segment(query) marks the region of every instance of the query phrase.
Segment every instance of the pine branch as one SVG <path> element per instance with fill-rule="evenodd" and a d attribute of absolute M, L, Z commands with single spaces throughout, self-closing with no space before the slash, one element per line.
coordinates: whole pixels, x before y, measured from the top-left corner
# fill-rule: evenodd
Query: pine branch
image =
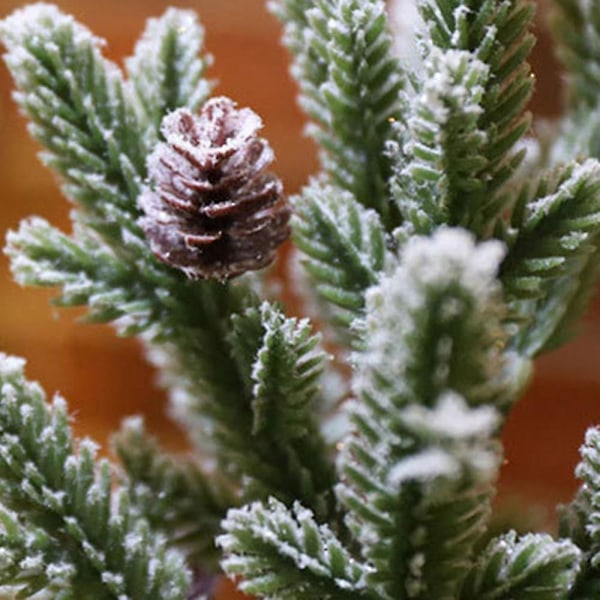
<path fill-rule="evenodd" d="M 164 369 L 165 385 L 189 400 L 187 417 L 202 412 L 203 401 L 210 395 L 222 402 L 237 403 L 244 385 L 235 364 L 230 359 L 230 349 L 225 339 L 230 329 L 229 319 L 233 313 L 241 311 L 254 300 L 246 286 L 225 286 L 215 282 L 189 283 L 174 271 L 155 264 L 139 270 L 136 264 L 117 258 L 109 248 L 84 229 L 76 228 L 74 236 L 66 236 L 40 218 L 23 221 L 18 232 L 9 232 L 6 252 L 10 256 L 13 273 L 18 282 L 27 285 L 63 288 L 55 303 L 63 306 L 88 305 L 89 319 L 93 321 L 115 321 L 123 335 L 142 334 L 153 360 Z M 160 356 L 168 356 L 168 363 Z"/>
<path fill-rule="evenodd" d="M 431 238 L 413 238 L 405 247 L 399 268 L 368 293 L 363 350 L 355 357 L 354 391 L 358 400 L 349 408 L 356 432 L 346 438 L 339 465 L 344 480 L 338 495 L 349 511 L 348 525 L 361 544 L 363 555 L 374 567 L 367 577 L 367 585 L 377 598 L 454 598 L 470 566 L 471 554 L 489 513 L 490 483 L 495 477 L 500 457 L 496 434 L 506 394 L 501 375 L 509 360 L 500 351 L 506 339 L 501 323 L 503 308 L 495 275 L 503 251 L 496 241 L 476 246 L 466 231 L 441 229 Z"/>
<path fill-rule="evenodd" d="M 586 307 L 597 277 L 598 235 L 600 228 L 600 163 L 591 159 L 579 164 L 575 163 L 559 168 L 544 178 L 531 190 L 526 186 L 513 213 L 512 224 L 513 230 L 509 253 L 502 266 L 501 275 L 513 319 L 520 323 L 521 329 L 513 342 L 518 351 L 530 357 L 552 347 L 563 339 Z"/>
<path fill-rule="evenodd" d="M 121 319 L 120 326 L 122 333 L 129 335 L 146 330 L 155 323 L 161 311 L 160 288 L 156 289 L 157 279 L 142 279 L 135 267 L 118 258 L 108 247 L 84 228 L 77 227 L 73 236 L 65 235 L 42 219 L 34 217 L 21 222 L 19 231 L 8 231 L 5 252 L 11 260 L 11 270 L 16 281 L 23 286 L 59 287 L 60 293 L 53 303 L 63 307 L 88 306 L 88 314 L 85 319 L 91 322 L 109 322 Z"/>
<path fill-rule="evenodd" d="M 333 466 L 315 418 L 314 404 L 318 390 L 317 382 L 324 364 L 325 356 L 318 346 L 321 336 L 311 334 L 311 327 L 308 321 L 285 317 L 280 311 L 266 302 L 258 309 L 252 308 L 234 318 L 230 341 L 235 356 L 248 384 L 248 402 L 242 410 L 219 417 L 218 422 L 228 425 L 215 434 L 224 436 L 224 444 L 232 453 L 228 463 L 230 469 L 245 476 L 246 498 L 263 498 L 273 494 L 288 503 L 298 500 L 315 512 L 319 519 L 333 518 L 335 510 L 333 495 Z"/>
<path fill-rule="evenodd" d="M 414 101 L 407 136 L 408 142 L 403 148 L 392 146 L 397 165 L 397 172 L 392 185 L 393 196 L 406 222 L 403 226 L 406 234 L 428 234 L 442 224 L 459 225 L 468 223 L 470 206 L 464 202 L 465 196 L 480 193 L 486 186 L 485 180 L 477 175 L 485 169 L 488 161 L 485 151 L 487 132 L 480 129 L 483 97 L 488 81 L 489 67 L 476 58 L 473 53 L 461 50 L 450 50 L 443 52 L 434 47 L 425 61 L 425 78 L 419 94 Z"/>
<path fill-rule="evenodd" d="M 312 8 L 314 4 L 314 0 L 269 0 L 267 4 L 269 9 L 284 25 L 284 29 L 283 36 L 285 45 L 295 54 L 309 50 L 304 45 L 304 39 L 305 29 L 309 26 L 308 17 L 308 10 Z M 320 61 L 314 49 L 307 56 L 307 62 L 305 63 L 307 67 L 311 64 L 318 65 Z M 315 81 L 322 82 L 325 77 L 326 66 L 324 64 L 320 75 L 314 75 Z"/>
<path fill-rule="evenodd" d="M 578 110 L 573 110 L 565 114 L 558 124 L 557 130 L 554 134 L 547 162 L 551 165 L 557 165 L 584 157 L 600 158 L 600 104 L 593 108 L 583 107 Z"/>
<path fill-rule="evenodd" d="M 555 541 L 551 536 L 542 534 L 529 534 L 518 539 L 515 533 L 511 532 L 490 542 L 470 574 L 460 595 L 461 600 L 490 600 L 514 598 L 521 600 L 562 600 L 567 598 L 580 569 L 581 553 L 574 544 L 566 540 Z"/>
<path fill-rule="evenodd" d="M 400 408 L 414 402 L 431 407 L 445 390 L 451 389 L 460 394 L 473 406 L 492 403 L 498 392 L 498 378 L 505 360 L 501 352 L 507 336 L 500 324 L 505 312 L 499 283 L 494 278 L 504 251 L 501 244 L 494 240 L 476 247 L 471 236 L 463 230 L 443 228 L 434 234 L 431 243 L 419 237 L 409 241 L 402 254 L 400 266 L 376 288 L 372 288 L 368 301 L 372 315 L 368 310 L 363 334 L 367 348 L 357 358 L 357 394 L 375 395 L 374 401 L 392 402 Z M 396 385 L 399 380 L 404 381 L 403 386 Z"/>
<path fill-rule="evenodd" d="M 333 469 L 313 414 L 316 378 L 322 368 L 323 356 L 315 348 L 318 338 L 310 335 L 307 322 L 284 318 L 281 313 L 265 305 L 261 311 L 252 307 L 256 302 L 246 285 L 224 286 L 215 282 L 192 284 L 145 270 L 141 279 L 138 271 L 115 257 L 93 237 L 77 236 L 84 241 L 77 242 L 38 219 L 23 223 L 20 232 L 9 235 L 9 249 L 14 273 L 18 280 L 27 284 L 63 287 L 57 303 L 64 305 L 89 305 L 91 320 L 106 321 L 117 319 L 122 334 L 140 334 L 148 346 L 150 359 L 160 368 L 164 383 L 173 395 L 175 412 L 197 443 L 213 443 L 217 459 L 239 481 L 245 479 L 249 496 L 255 498 L 273 494 L 291 501 L 298 497 L 320 516 L 330 515 L 334 509 L 332 493 Z M 212 441 L 207 439 L 206 430 L 213 431 Z M 270 419 L 276 415 L 277 427 Z"/>
<path fill-rule="evenodd" d="M 22 531 L 38 539 L 32 545 L 37 552 L 38 587 L 53 586 L 53 579 L 70 579 L 72 597 L 96 599 L 130 597 L 146 599 L 184 599 L 189 578 L 180 556 L 166 549 L 164 540 L 151 532 L 146 521 L 131 511 L 126 492 L 111 490 L 110 463 L 95 458 L 96 447 L 88 440 L 81 441 L 75 449 L 64 401 L 58 397 L 51 406 L 47 404 L 42 390 L 35 384 L 25 381 L 23 374 L 23 360 L 0 356 L 0 387 L 3 393 L 0 408 L 0 500 L 6 508 L 18 512 Z M 26 562 L 20 561 L 15 578 L 4 583 L 18 583 L 22 573 L 26 581 L 30 575 Z M 63 549 L 66 557 L 62 571 L 57 566 L 57 547 Z M 5 512 L 5 528 L 18 527 L 14 517 Z M 47 557 L 42 532 L 51 540 Z M 13 543 L 24 536 L 17 530 L 11 535 Z"/>
<path fill-rule="evenodd" d="M 550 24 L 556 42 L 557 54 L 563 65 L 566 74 L 567 102 L 566 113 L 560 121 L 552 149 L 551 157 L 555 163 L 574 159 L 582 156 L 600 158 L 600 107 L 597 91 L 600 80 L 600 11 L 596 3 L 587 3 L 580 0 L 554 0 L 550 4 Z"/>
<path fill-rule="evenodd" d="M 243 592 L 258 595 L 262 598 L 282 600 L 299 600 L 303 598 L 322 598 L 326 600 L 352 600 L 366 597 L 363 592 L 365 568 L 352 557 L 326 525 L 317 525 L 311 512 L 296 503 L 291 511 L 275 499 L 270 499 L 267 505 L 255 503 L 240 509 L 232 509 L 223 523 L 226 533 L 217 540 L 225 555 L 222 564 L 224 571 L 232 578 L 242 577 L 239 587 Z"/>
<path fill-rule="evenodd" d="M 31 597 L 40 592 L 50 594 L 50 597 L 60 600 L 67 600 L 72 597 L 72 591 L 77 573 L 77 565 L 70 561 L 68 550 L 55 544 L 45 530 L 28 523 L 22 523 L 19 515 L 0 506 L 0 523 L 2 530 L 0 537 L 0 593 L 5 598 L 16 598 Z"/>
<path fill-rule="evenodd" d="M 550 19 L 557 46 L 557 53 L 565 68 L 569 95 L 570 109 L 576 111 L 580 110 L 587 112 L 591 109 L 598 107 L 598 90 L 600 86 L 600 72 L 597 67 L 600 63 L 600 6 L 596 3 L 583 0 L 553 0 L 551 4 L 552 10 Z"/>
<path fill-rule="evenodd" d="M 514 147 L 529 127 L 529 115 L 523 112 L 534 88 L 527 59 L 534 42 L 533 36 L 528 31 L 533 21 L 534 5 L 530 0 L 473 0 L 425 0 L 420 6 L 422 15 L 428 27 L 429 35 L 424 41 L 446 52 L 458 50 L 471 52 L 474 58 L 489 66 L 489 71 L 481 104 L 483 109 L 478 121 L 478 129 L 487 136 L 479 169 L 472 174 L 472 178 L 485 182 L 484 186 L 463 195 L 461 212 L 451 224 L 460 224 L 481 235 L 486 234 L 491 224 L 500 214 L 507 200 L 502 192 L 502 186 L 514 172 L 523 158 L 523 153 L 515 152 Z"/>
<path fill-rule="evenodd" d="M 273 426 L 282 438 L 294 439 L 303 437 L 317 426 L 312 422 L 310 406 L 318 390 L 318 379 L 322 371 L 326 355 L 318 348 L 320 336 L 311 334 L 311 326 L 308 320 L 285 319 L 284 315 L 264 303 L 260 311 L 264 333 L 262 344 L 255 357 L 251 375 L 254 383 L 253 398 L 254 433 L 259 435 Z M 286 398 L 286 405 L 282 406 L 281 397 Z"/>
<path fill-rule="evenodd" d="M 561 521 L 560 534 L 570 538 L 583 550 L 582 571 L 578 578 L 577 584 L 569 597 L 575 600 L 584 600 L 595 597 L 600 590 L 600 440 L 600 428 L 591 428 L 586 433 L 584 446 L 580 449 L 581 460 L 576 469 L 576 475 L 582 482 L 574 500 L 568 507 L 564 508 Z"/>
<path fill-rule="evenodd" d="M 491 511 L 489 504 L 494 491 L 489 484 L 499 464 L 499 449 L 490 439 L 498 423 L 497 416 L 492 409 L 468 409 L 460 397 L 451 395 L 441 399 L 435 409 L 423 411 L 420 427 L 415 432 L 404 426 L 412 418 L 408 411 L 399 414 L 394 423 L 367 438 L 366 434 L 377 425 L 369 409 L 354 408 L 353 419 L 360 434 L 358 438 L 346 440 L 340 461 L 344 482 L 339 490 L 339 498 L 349 511 L 348 525 L 361 544 L 364 558 L 374 565 L 367 577 L 367 586 L 376 598 L 454 598 L 469 569 L 471 556 Z M 442 430 L 461 419 L 466 422 L 464 429 L 447 434 Z M 427 420 L 438 422 L 433 427 L 426 427 Z"/>
<path fill-rule="evenodd" d="M 384 153 L 386 142 L 396 137 L 392 122 L 403 117 L 404 111 L 401 95 L 405 77 L 392 53 L 384 2 L 380 0 L 315 0 L 299 3 L 280 0 L 270 4 L 285 26 L 284 40 L 294 55 L 292 73 L 300 85 L 302 107 L 312 121 L 309 131 L 322 148 L 322 166 L 332 183 L 351 192 L 360 203 L 377 211 L 388 228 L 398 223 L 398 216 L 389 200 L 387 184 L 391 171 L 389 158 Z"/>
<path fill-rule="evenodd" d="M 374 211 L 365 211 L 349 192 L 336 187 L 313 182 L 294 201 L 295 214 L 292 222 L 294 242 L 304 255 L 303 265 L 316 284 L 317 293 L 332 307 L 332 320 L 345 334 L 355 318 L 363 313 L 366 289 L 376 283 L 380 273 L 388 268 L 392 261 L 391 254 L 387 251 L 385 232 L 378 216 Z"/>
<path fill-rule="evenodd" d="M 3 21 L 0 30 L 0 38 L 8 50 L 5 60 L 18 89 L 14 96 L 31 123 L 29 127 L 31 134 L 44 146 L 43 161 L 63 177 L 63 193 L 82 207 L 84 214 L 79 217 L 115 246 L 123 248 L 129 246 L 129 238 L 139 237 L 139 229 L 135 222 L 138 213 L 136 202 L 145 172 L 141 130 L 125 91 L 121 73 L 116 66 L 103 58 L 100 51 L 103 41 L 96 38 L 84 27 L 49 4 L 34 4 L 16 11 Z"/>
<path fill-rule="evenodd" d="M 209 96 L 212 86 L 205 78 L 205 70 L 212 62 L 212 57 L 203 53 L 204 31 L 194 12 L 169 8 L 161 17 L 149 20 L 142 36 L 136 45 L 134 55 L 125 61 L 132 94 L 138 104 L 140 122 L 148 128 L 146 143 L 146 153 L 151 152 L 158 140 L 160 126 L 164 115 L 180 107 L 186 107 L 195 112 Z"/>
<path fill-rule="evenodd" d="M 17 278 L 28 284 L 63 287 L 58 302 L 65 305 L 89 304 L 91 320 L 117 321 L 124 334 L 140 334 L 149 349 L 149 357 L 162 371 L 163 379 L 175 399 L 175 411 L 198 444 L 209 429 L 216 431 L 216 450 L 218 461 L 237 474 L 264 485 L 271 493 L 300 498 L 320 515 L 327 513 L 332 505 L 331 482 L 333 468 L 327 461 L 318 429 L 314 425 L 301 440 L 299 435 L 281 438 L 281 432 L 268 431 L 255 453 L 246 451 L 254 446 L 252 405 L 253 397 L 241 365 L 237 363 L 230 341 L 233 325 L 230 317 L 257 303 L 247 285 L 226 285 L 213 281 L 193 282 L 154 259 L 137 224 L 137 207 L 129 206 L 130 211 L 115 225 L 127 244 L 127 253 L 116 239 L 105 236 L 102 242 L 82 226 L 78 226 L 73 237 L 65 236 L 39 219 L 25 223 L 19 233 L 11 234 L 9 251 Z M 10 40 L 36 46 L 36 34 L 70 40 L 63 54 L 70 60 L 82 60 L 89 55 L 95 60 L 93 69 L 108 68 L 91 41 L 88 32 L 54 9 L 41 5 L 16 13 L 5 22 L 5 28 L 11 29 Z M 309 379 L 315 373 L 303 372 L 302 352 L 308 357 L 308 350 L 297 345 L 297 371 L 287 373 L 289 380 L 280 379 L 281 390 L 269 390 L 267 395 L 288 392 L 291 380 L 300 386 L 289 399 L 302 404 L 309 395 Z M 33 80 L 22 78 L 21 65 L 14 61 L 15 78 L 32 94 L 38 90 Z M 239 457 L 249 455 L 246 466 L 253 466 L 256 471 L 247 473 L 233 465 Z M 95 201 L 111 210 L 110 202 L 97 193 Z M 297 458 L 308 449 L 314 450 L 314 458 Z M 238 419 L 250 425 L 237 435 Z M 103 226 L 86 220 L 86 224 L 101 232 Z M 133 61 L 141 73 L 148 65 Z M 294 408 L 309 414 L 307 404 Z M 257 338 L 254 342 L 257 353 L 263 343 Z M 59 84 L 63 72 L 52 74 Z M 150 42 L 148 33 L 139 51 Z M 106 223 L 115 223 L 115 219 L 102 217 Z M 290 346 L 299 344 L 298 340 L 288 339 Z M 81 83 L 97 89 L 93 81 Z M 128 122 L 129 134 L 137 132 Z M 161 29 L 155 22 L 149 30 Z M 298 444 L 292 451 L 288 442 Z M 120 153 L 126 155 L 125 148 L 118 147 Z M 216 425 L 206 424 L 215 419 Z"/>
<path fill-rule="evenodd" d="M 229 508 L 236 505 L 237 501 L 231 490 L 227 488 L 217 473 L 205 473 L 196 462 L 189 458 L 172 456 L 161 451 L 155 439 L 147 436 L 141 418 L 132 418 L 123 422 L 121 430 L 113 437 L 113 444 L 124 470 L 122 485 L 127 489 L 132 507 L 139 515 L 147 520 L 154 531 L 160 531 L 167 540 L 169 545 L 175 547 L 186 556 L 189 565 L 199 565 L 214 570 L 218 558 L 213 540 L 221 530 L 220 524 Z"/>

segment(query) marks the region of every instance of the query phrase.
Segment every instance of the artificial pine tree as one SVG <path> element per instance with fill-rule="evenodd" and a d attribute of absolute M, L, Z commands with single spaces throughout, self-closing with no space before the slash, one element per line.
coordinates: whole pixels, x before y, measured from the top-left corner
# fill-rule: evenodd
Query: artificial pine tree
<path fill-rule="evenodd" d="M 42 159 L 60 175 L 65 195 L 74 203 L 71 235 L 36 217 L 8 234 L 7 253 L 19 283 L 59 288 L 58 305 L 88 307 L 89 321 L 113 323 L 121 334 L 138 336 L 170 393 L 173 411 L 198 453 L 184 457 L 168 454 L 146 433 L 140 418 L 127 420 L 113 442 L 118 465 L 97 459 L 93 442 L 73 439 L 64 400 L 47 401 L 39 385 L 26 381 L 20 358 L 0 358 L 0 583 L 4 597 L 80 599 L 180 599 L 201 597 L 198 574 L 226 572 L 247 593 L 272 599 L 499 600 L 589 600 L 600 597 L 600 429 L 588 431 L 577 473 L 583 483 L 573 503 L 562 509 L 559 535 L 505 533 L 485 540 L 501 456 L 501 432 L 507 416 L 527 384 L 535 357 L 565 341 L 586 305 L 600 271 L 600 8 L 586 0 L 553 0 L 556 39 L 570 82 L 567 112 L 545 140 L 528 139 L 530 119 L 525 109 L 534 86 L 528 64 L 534 6 L 530 0 L 419 0 L 418 59 L 403 62 L 396 53 L 383 0 L 274 0 L 269 6 L 281 21 L 312 134 L 321 148 L 321 170 L 288 205 L 279 179 L 268 171 L 273 155 L 256 114 L 226 98 L 211 98 L 202 28 L 193 13 L 172 9 L 150 22 L 123 71 L 102 56 L 101 41 L 50 4 L 34 4 L 17 11 L 0 23 L 0 35 L 17 89 L 15 96 L 43 150 Z M 298 283 L 319 310 L 318 322 L 346 364 L 333 365 L 310 321 L 286 316 L 259 270 L 269 264 L 290 231 L 304 272 Z M 322 377 L 337 369 L 348 374 L 351 393 L 322 386 Z"/>

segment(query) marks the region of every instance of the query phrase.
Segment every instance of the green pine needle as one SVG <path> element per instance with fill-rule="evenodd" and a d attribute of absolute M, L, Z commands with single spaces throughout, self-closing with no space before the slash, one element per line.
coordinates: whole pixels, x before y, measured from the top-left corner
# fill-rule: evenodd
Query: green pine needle
<path fill-rule="evenodd" d="M 206 69 L 212 62 L 212 56 L 203 54 L 204 31 L 194 12 L 168 8 L 161 17 L 149 20 L 142 36 L 136 45 L 134 55 L 125 61 L 132 93 L 139 108 L 139 117 L 142 124 L 148 127 L 146 142 L 147 152 L 151 152 L 158 138 L 161 121 L 164 115 L 180 107 L 186 107 L 195 112 L 209 96 L 212 86 L 204 77 Z"/>
<path fill-rule="evenodd" d="M 433 47 L 425 63 L 426 76 L 419 94 L 414 100 L 409 125 L 408 142 L 403 148 L 392 146 L 397 164 L 397 173 L 392 185 L 394 198 L 406 222 L 403 227 L 407 234 L 428 234 L 441 225 L 469 225 L 471 207 L 465 199 L 486 189 L 485 179 L 479 176 L 489 163 L 484 151 L 488 135 L 481 127 L 480 121 L 483 113 L 483 98 L 489 76 L 489 66 L 477 59 L 474 53 L 462 50 L 448 50 L 443 52 Z"/>
<path fill-rule="evenodd" d="M 398 224 L 398 216 L 389 200 L 387 182 L 391 172 L 390 160 L 384 152 L 386 143 L 395 137 L 394 122 L 403 118 L 404 108 L 401 92 L 404 86 L 404 76 L 391 50 L 391 38 L 388 28 L 385 4 L 382 0 L 313 0 L 301 3 L 280 0 L 271 4 L 275 12 L 285 25 L 286 31 L 284 39 L 294 56 L 292 73 L 299 83 L 301 92 L 300 103 L 312 121 L 309 131 L 322 148 L 322 165 L 331 183 L 352 193 L 361 205 L 376 209 L 388 229 Z"/>
<path fill-rule="evenodd" d="M 231 415 L 231 422 L 225 436 L 233 452 L 229 462 L 230 468 L 245 475 L 248 498 L 274 495 L 290 503 L 297 499 L 323 519 L 333 517 L 335 509 L 333 502 L 333 467 L 315 416 L 314 402 L 318 397 L 318 378 L 324 365 L 325 355 L 318 346 L 321 337 L 312 334 L 309 321 L 285 317 L 280 310 L 265 302 L 259 309 L 252 308 L 233 318 L 233 331 L 230 341 L 235 356 L 248 384 L 249 402 L 243 410 Z"/>
<path fill-rule="evenodd" d="M 447 53 L 456 50 L 470 52 L 475 59 L 488 66 L 489 70 L 481 103 L 482 110 L 476 127 L 487 136 L 479 160 L 479 166 L 475 163 L 475 178 L 484 184 L 462 195 L 458 222 L 482 237 L 487 234 L 491 225 L 501 213 L 506 201 L 502 187 L 520 164 L 524 154 L 514 150 L 515 145 L 528 130 L 530 118 L 524 111 L 534 88 L 527 59 L 534 42 L 534 37 L 529 31 L 533 22 L 534 4 L 529 0 L 474 0 L 424 0 L 419 7 L 427 26 L 429 39 L 425 41 Z"/>
<path fill-rule="evenodd" d="M 600 84 L 600 75 L 598 68 L 600 61 L 600 6 L 595 2 L 588 2 L 584 0 L 552 0 L 551 24 L 557 44 L 558 54 L 566 70 L 569 93 L 570 108 L 574 110 L 579 108 L 592 109 L 598 107 L 598 91 Z"/>
<path fill-rule="evenodd" d="M 140 126 L 126 92 L 121 73 L 117 67 L 102 57 L 100 49 L 103 43 L 84 27 L 51 5 L 33 4 L 15 12 L 1 23 L 0 36 L 8 51 L 5 60 L 18 88 L 15 98 L 30 121 L 30 133 L 44 146 L 43 161 L 63 177 L 65 194 L 84 209 L 86 222 L 114 244 L 127 247 L 128 237 L 139 237 L 139 230 L 135 221 L 138 213 L 136 202 L 145 172 L 145 159 Z"/>
<path fill-rule="evenodd" d="M 600 453 L 600 428 L 591 428 L 586 433 L 584 446 L 580 450 L 581 460 L 576 469 L 576 475 L 582 482 L 574 500 L 569 506 L 563 509 L 560 533 L 572 539 L 584 553 L 582 564 L 582 571 L 570 599 L 583 600 L 594 597 L 600 589 Z"/>
<path fill-rule="evenodd" d="M 247 593 L 255 594 L 262 598 L 276 600 L 299 600 L 309 598 L 322 598 L 326 600 L 356 600 L 367 597 L 363 592 L 365 568 L 353 558 L 327 526 L 319 526 L 310 511 L 296 503 L 291 511 L 280 502 L 272 498 L 267 504 L 255 503 L 240 509 L 231 510 L 222 524 L 226 533 L 217 540 L 225 555 L 222 564 L 224 571 L 232 578 L 242 577 L 238 588 Z"/>
<path fill-rule="evenodd" d="M 40 387 L 24 379 L 22 360 L 0 355 L 0 501 L 3 506 L 19 515 L 18 519 L 9 512 L 3 511 L 3 522 L 9 544 L 18 551 L 28 554 L 34 568 L 29 570 L 26 558 L 17 563 L 15 556 L 5 563 L 7 570 L 0 569 L 0 580 L 4 584 L 20 585 L 20 580 L 51 590 L 64 578 L 64 586 L 70 586 L 71 597 L 89 599 L 132 598 L 160 600 L 185 598 L 189 577 L 180 555 L 166 548 L 164 539 L 150 531 L 147 521 L 131 510 L 125 490 L 112 490 L 111 469 L 107 460 L 96 460 L 96 446 L 89 439 L 74 443 L 64 400 L 57 398 L 49 405 Z M 29 582 L 35 573 L 37 580 Z"/>
<path fill-rule="evenodd" d="M 455 596 L 469 568 L 470 553 L 483 530 L 489 507 L 490 487 L 499 463 L 499 447 L 495 438 L 501 415 L 493 406 L 501 394 L 503 358 L 501 350 L 505 337 L 500 321 L 504 312 L 495 275 L 503 251 L 496 241 L 476 247 L 470 235 L 461 230 L 443 229 L 430 238 L 413 238 L 405 247 L 398 269 L 368 293 L 363 349 L 355 357 L 354 390 L 357 400 L 348 407 L 356 430 L 344 440 L 339 465 L 343 481 L 338 494 L 348 511 L 348 526 L 360 543 L 362 554 L 374 567 L 367 577 L 367 585 L 377 598 L 449 598 Z"/>
<path fill-rule="evenodd" d="M 220 524 L 228 509 L 237 503 L 235 496 L 216 472 L 204 472 L 198 463 L 189 457 L 180 457 L 164 453 L 158 446 L 157 441 L 145 432 L 143 422 L 140 418 L 130 418 L 123 422 L 121 429 L 113 438 L 113 445 L 124 471 L 121 483 L 128 491 L 132 509 L 148 521 L 153 529 L 162 533 L 170 546 L 176 548 L 185 555 L 189 564 L 215 569 L 218 557 L 213 540 L 221 530 Z"/>
<path fill-rule="evenodd" d="M 555 541 L 551 536 L 543 534 L 528 534 L 519 539 L 513 531 L 492 541 L 480 556 L 474 569 L 470 574 L 460 594 L 460 600 L 499 600 L 517 598 L 521 600 L 565 600 L 572 597 L 569 593 L 580 571 L 581 553 L 574 544 L 567 540 Z"/>
<path fill-rule="evenodd" d="M 388 269 L 394 261 L 386 246 L 386 235 L 380 219 L 374 211 L 362 208 L 349 192 L 339 188 L 315 182 L 303 190 L 302 194 L 294 199 L 293 239 L 304 255 L 303 264 L 315 283 L 317 292 L 331 308 L 331 319 L 348 338 L 348 329 L 355 319 L 363 313 L 366 290 L 377 282 L 380 274 Z"/>
<path fill-rule="evenodd" d="M 509 252 L 502 266 L 501 275 L 512 316 L 521 326 L 514 343 L 518 350 L 525 355 L 532 356 L 550 348 L 563 338 L 586 307 L 597 276 L 598 236 L 600 229 L 600 163 L 592 159 L 561 167 L 542 179 L 532 191 L 526 186 L 513 213 L 512 225 L 513 229 Z"/>

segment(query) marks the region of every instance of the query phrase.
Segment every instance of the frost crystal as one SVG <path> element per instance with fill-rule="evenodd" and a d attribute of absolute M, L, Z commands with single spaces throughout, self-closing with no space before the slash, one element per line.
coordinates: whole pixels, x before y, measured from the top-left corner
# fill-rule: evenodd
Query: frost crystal
<path fill-rule="evenodd" d="M 391 24 L 394 31 L 394 47 L 395 51 L 402 63 L 415 67 L 419 65 L 421 61 L 418 46 L 418 37 L 424 27 L 423 21 L 419 14 L 416 0 L 392 0 L 389 5 L 389 9 L 391 18 Z"/>
<path fill-rule="evenodd" d="M 464 230 L 441 228 L 429 240 L 417 237 L 410 240 L 403 251 L 403 275 L 414 280 L 421 286 L 430 286 L 443 287 L 454 281 L 472 292 L 476 300 L 483 304 L 500 290 L 496 278 L 499 265 L 505 253 L 505 247 L 500 241 L 492 240 L 476 245 L 474 237 Z"/>

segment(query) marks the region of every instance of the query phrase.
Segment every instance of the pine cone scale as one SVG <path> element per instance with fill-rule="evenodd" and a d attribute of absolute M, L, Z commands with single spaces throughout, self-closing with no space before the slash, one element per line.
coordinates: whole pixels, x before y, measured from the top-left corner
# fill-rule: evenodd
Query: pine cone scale
<path fill-rule="evenodd" d="M 222 238 L 222 232 L 216 232 L 212 234 L 185 234 L 183 237 L 185 242 L 188 247 L 201 246 L 210 244 Z"/>
<path fill-rule="evenodd" d="M 234 102 L 226 98 L 215 98 L 206 103 L 199 116 L 195 116 L 186 109 L 178 109 L 165 118 L 162 129 L 165 141 L 159 144 L 148 160 L 148 171 L 153 187 L 147 188 L 140 199 L 140 205 L 145 214 L 140 222 L 155 255 L 162 261 L 183 271 L 191 278 L 213 277 L 224 280 L 268 265 L 273 261 L 278 247 L 289 237 L 291 209 L 284 196 L 280 179 L 264 170 L 274 161 L 274 154 L 267 141 L 256 135 L 262 124 L 259 117 L 249 109 L 236 110 Z"/>

